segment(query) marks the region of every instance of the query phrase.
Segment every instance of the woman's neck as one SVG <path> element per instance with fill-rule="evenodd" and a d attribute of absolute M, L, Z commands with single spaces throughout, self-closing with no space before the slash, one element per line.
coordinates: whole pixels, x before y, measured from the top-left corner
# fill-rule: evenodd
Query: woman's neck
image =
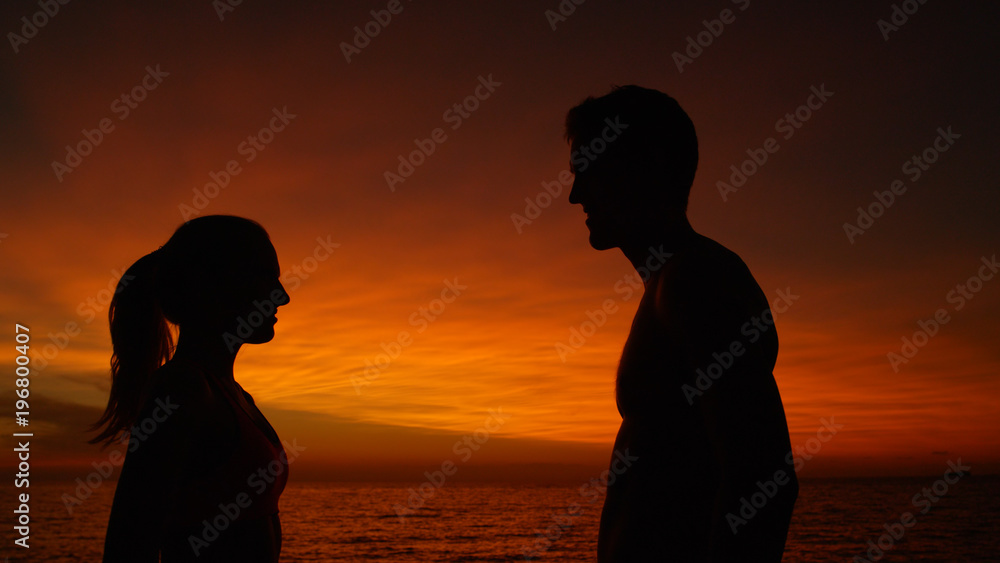
<path fill-rule="evenodd" d="M 234 381 L 234 365 L 236 356 L 239 350 L 239 344 L 234 345 L 231 350 L 226 344 L 221 335 L 211 335 L 194 331 L 186 331 L 182 330 L 179 336 L 177 346 L 172 360 L 194 364 L 213 375 L 227 381 Z"/>

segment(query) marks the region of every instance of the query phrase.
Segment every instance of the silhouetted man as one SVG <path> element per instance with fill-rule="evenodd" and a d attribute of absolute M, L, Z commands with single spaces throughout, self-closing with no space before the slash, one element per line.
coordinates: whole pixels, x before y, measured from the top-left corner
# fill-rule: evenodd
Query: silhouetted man
<path fill-rule="evenodd" d="M 589 98 L 567 114 L 566 128 L 575 180 L 568 200 L 583 206 L 594 249 L 620 248 L 643 280 L 645 289 L 621 357 L 616 380 L 617 405 L 623 420 L 614 447 L 598 542 L 599 562 L 780 562 L 797 490 L 785 415 L 773 375 L 778 343 L 767 299 L 739 256 L 693 230 L 686 217 L 687 200 L 699 157 L 693 123 L 674 99 L 659 91 L 625 85 L 600 98 Z"/>

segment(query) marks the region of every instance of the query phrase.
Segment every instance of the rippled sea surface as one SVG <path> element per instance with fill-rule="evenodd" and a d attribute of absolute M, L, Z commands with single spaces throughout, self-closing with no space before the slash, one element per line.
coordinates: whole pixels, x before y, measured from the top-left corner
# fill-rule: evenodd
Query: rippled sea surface
<path fill-rule="evenodd" d="M 406 505 L 415 485 L 346 483 L 291 483 L 282 497 L 280 506 L 285 537 L 281 560 L 291 562 L 318 561 L 457 562 L 524 561 L 526 553 L 534 553 L 541 562 L 595 561 L 597 525 L 602 498 L 581 495 L 578 486 L 538 486 L 450 483 L 434 492 L 415 513 L 399 517 L 393 505 Z M 786 550 L 785 562 L 853 562 L 856 555 L 868 561 L 869 539 L 877 546 L 881 535 L 908 511 L 917 521 L 907 528 L 901 540 L 880 539 L 885 549 L 878 561 L 939 562 L 1000 561 L 1000 477 L 968 476 L 949 487 L 935 502 L 921 492 L 935 485 L 936 478 L 803 480 Z M 32 483 L 31 549 L 13 548 L 10 526 L 5 524 L 0 549 L 0 561 L 90 562 L 99 561 L 114 483 L 105 484 L 69 514 L 61 497 L 73 493 L 73 483 Z M 546 532 L 553 540 L 541 539 Z M 576 502 L 580 510 L 569 508 Z"/>

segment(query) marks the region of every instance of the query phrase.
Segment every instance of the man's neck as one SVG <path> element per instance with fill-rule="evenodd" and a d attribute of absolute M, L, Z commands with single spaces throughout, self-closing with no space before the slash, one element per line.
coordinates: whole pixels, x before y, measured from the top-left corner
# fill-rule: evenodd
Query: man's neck
<path fill-rule="evenodd" d="M 633 241 L 620 247 L 623 253 L 637 271 L 650 270 L 655 266 L 657 271 L 663 265 L 665 255 L 669 255 L 685 250 L 699 236 L 692 228 L 685 217 L 665 222 L 654 229 L 635 237 Z"/>

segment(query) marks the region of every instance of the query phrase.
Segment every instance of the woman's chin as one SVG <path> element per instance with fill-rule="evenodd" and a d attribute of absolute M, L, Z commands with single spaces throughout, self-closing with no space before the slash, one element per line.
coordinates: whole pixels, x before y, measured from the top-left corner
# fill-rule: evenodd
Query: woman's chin
<path fill-rule="evenodd" d="M 263 344 L 272 341 L 275 336 L 275 333 L 273 327 L 260 327 L 244 341 L 248 344 Z"/>

